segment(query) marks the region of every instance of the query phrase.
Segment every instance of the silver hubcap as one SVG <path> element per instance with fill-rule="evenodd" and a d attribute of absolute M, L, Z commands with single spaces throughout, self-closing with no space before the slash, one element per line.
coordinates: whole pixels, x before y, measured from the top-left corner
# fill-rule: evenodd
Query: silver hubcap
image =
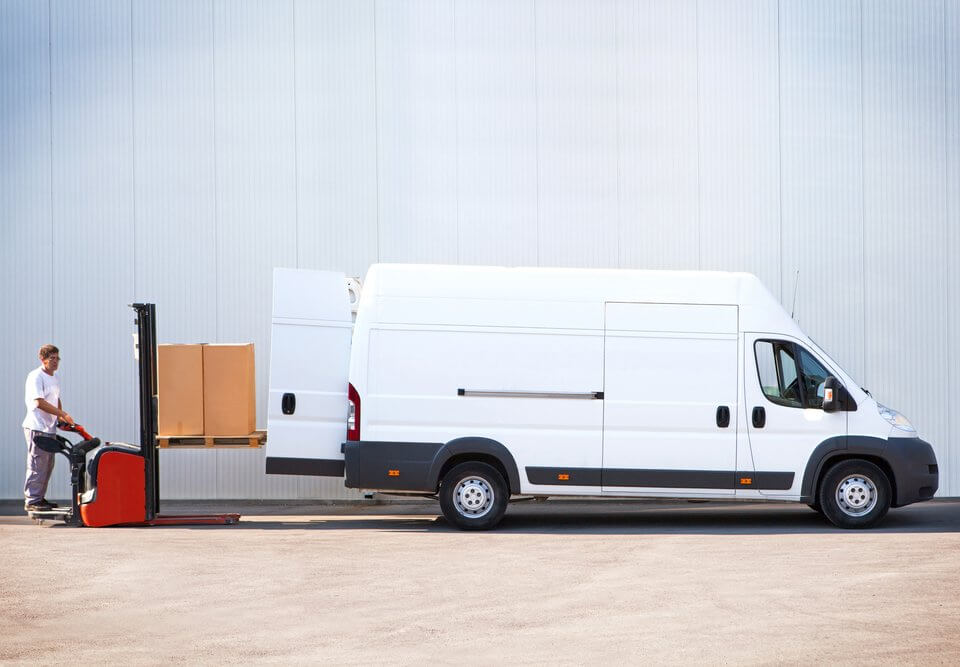
<path fill-rule="evenodd" d="M 458 483 L 454 492 L 454 504 L 458 512 L 463 516 L 470 518 L 478 518 L 487 514 L 493 506 L 495 498 L 494 492 L 491 486 L 485 479 L 471 476 L 464 479 Z"/>
<path fill-rule="evenodd" d="M 873 481 L 862 475 L 849 475 L 842 480 L 837 488 L 837 499 L 839 507 L 845 514 L 855 517 L 867 514 L 876 506 L 878 499 L 877 489 Z"/>

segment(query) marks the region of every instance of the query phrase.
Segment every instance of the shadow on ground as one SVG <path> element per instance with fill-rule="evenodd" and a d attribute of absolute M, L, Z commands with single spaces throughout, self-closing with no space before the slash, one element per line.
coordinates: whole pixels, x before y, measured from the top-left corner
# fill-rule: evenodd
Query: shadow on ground
<path fill-rule="evenodd" d="M 846 533 L 806 506 L 792 503 L 735 503 L 731 502 L 701 503 L 649 501 L 553 501 L 545 503 L 519 502 L 511 505 L 506 516 L 496 530 L 497 534 L 672 535 L 685 534 L 758 535 Z M 269 530 L 342 531 L 357 530 L 397 532 L 458 532 L 439 513 L 439 507 L 432 501 L 322 505 L 311 503 L 279 503 L 255 504 L 248 501 L 213 503 L 168 502 L 162 508 L 164 514 L 207 512 L 239 512 L 244 516 L 237 526 L 191 526 L 190 530 Z M 891 510 L 878 528 L 850 533 L 960 533 L 960 501 L 939 500 Z M 29 522 L 19 507 L 5 503 L 0 509 L 0 524 Z M 179 527 L 152 527 L 151 530 L 183 530 Z M 48 523 L 51 528 L 68 529 L 61 524 Z"/>
<path fill-rule="evenodd" d="M 605 500 L 577 501 L 557 500 L 543 503 L 519 502 L 511 504 L 496 532 L 532 534 L 730 534 L 801 534 L 843 532 L 805 505 L 790 503 L 711 502 L 707 503 Z M 319 504 L 315 502 L 191 501 L 167 501 L 161 506 L 162 514 L 238 512 L 243 516 L 237 526 L 190 526 L 195 530 L 367 530 L 401 532 L 459 532 L 442 517 L 436 501 L 417 501 Z M 870 533 L 960 533 L 960 500 L 950 499 L 932 501 L 891 510 L 879 527 L 864 532 Z M 0 525 L 29 522 L 18 502 L 0 501 Z M 61 523 L 47 522 L 45 526 L 67 529 Z M 151 527 L 155 530 L 183 529 L 183 527 Z"/>
<path fill-rule="evenodd" d="M 594 502 L 586 506 L 554 505 L 547 503 L 527 507 L 513 506 L 495 531 L 498 533 L 547 534 L 593 534 L 597 535 L 690 534 L 762 535 L 828 533 L 848 533 L 829 523 L 823 516 L 804 506 L 723 504 L 713 507 L 680 505 L 648 508 L 621 503 L 608 507 L 596 507 Z M 919 533 L 960 532 L 960 503 L 930 503 L 924 506 L 892 510 L 879 527 L 865 532 L 872 533 Z M 322 530 L 340 530 L 423 531 L 434 532 L 457 531 L 441 516 L 386 516 L 365 518 L 310 518 L 309 529 Z M 245 526 L 256 529 L 306 528 L 302 523 L 287 526 L 282 522 L 248 522 Z"/>

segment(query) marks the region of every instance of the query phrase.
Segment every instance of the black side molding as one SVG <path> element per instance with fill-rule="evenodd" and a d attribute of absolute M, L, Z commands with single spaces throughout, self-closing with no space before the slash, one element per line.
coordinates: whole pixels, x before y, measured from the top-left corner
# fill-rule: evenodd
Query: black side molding
<path fill-rule="evenodd" d="M 736 473 L 732 471 L 686 470 L 636 469 L 610 469 L 604 468 L 602 476 L 603 486 L 630 487 L 728 489 L 734 488 Z"/>
<path fill-rule="evenodd" d="M 766 491 L 786 491 L 792 488 L 795 476 L 794 472 L 783 472 L 759 471 L 754 473 L 742 472 L 737 472 L 737 488 L 753 488 Z"/>
<path fill-rule="evenodd" d="M 527 466 L 525 470 L 529 483 L 541 485 L 625 487 L 713 489 L 753 488 L 767 490 L 788 490 L 793 486 L 794 472 L 747 472 L 725 471 L 596 468 L 541 467 Z"/>
<path fill-rule="evenodd" d="M 525 470 L 530 484 L 551 485 L 594 486 L 600 486 L 602 482 L 602 470 L 598 468 L 571 468 L 526 466 Z"/>

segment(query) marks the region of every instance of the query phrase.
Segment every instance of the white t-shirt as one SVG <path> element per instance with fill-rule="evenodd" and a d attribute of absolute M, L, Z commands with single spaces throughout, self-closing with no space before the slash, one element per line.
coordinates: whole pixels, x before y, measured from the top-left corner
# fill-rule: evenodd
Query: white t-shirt
<path fill-rule="evenodd" d="M 60 379 L 55 375 L 48 375 L 41 366 L 28 373 L 25 384 L 25 402 L 27 410 L 26 416 L 22 424 L 24 428 L 55 434 L 57 417 L 41 410 L 35 406 L 34 400 L 41 398 L 56 407 L 60 398 Z"/>

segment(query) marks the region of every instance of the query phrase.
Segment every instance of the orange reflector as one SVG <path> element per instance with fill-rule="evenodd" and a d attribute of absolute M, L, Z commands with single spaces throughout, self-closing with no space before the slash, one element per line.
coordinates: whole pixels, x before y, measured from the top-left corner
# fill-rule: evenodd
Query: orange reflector
<path fill-rule="evenodd" d="M 561 473 L 557 475 L 558 480 L 563 481 L 568 481 L 570 477 L 569 478 L 569 474 L 563 473 Z"/>
<path fill-rule="evenodd" d="M 752 478 L 746 478 L 746 477 L 740 479 L 740 484 L 743 485 L 752 485 Z"/>
<path fill-rule="evenodd" d="M 833 389 L 831 388 L 826 388 L 825 391 L 824 400 L 825 402 L 829 402 L 833 401 Z"/>
<path fill-rule="evenodd" d="M 396 477 L 400 474 L 398 469 L 390 469 L 392 470 L 388 470 L 388 475 L 391 476 Z"/>

